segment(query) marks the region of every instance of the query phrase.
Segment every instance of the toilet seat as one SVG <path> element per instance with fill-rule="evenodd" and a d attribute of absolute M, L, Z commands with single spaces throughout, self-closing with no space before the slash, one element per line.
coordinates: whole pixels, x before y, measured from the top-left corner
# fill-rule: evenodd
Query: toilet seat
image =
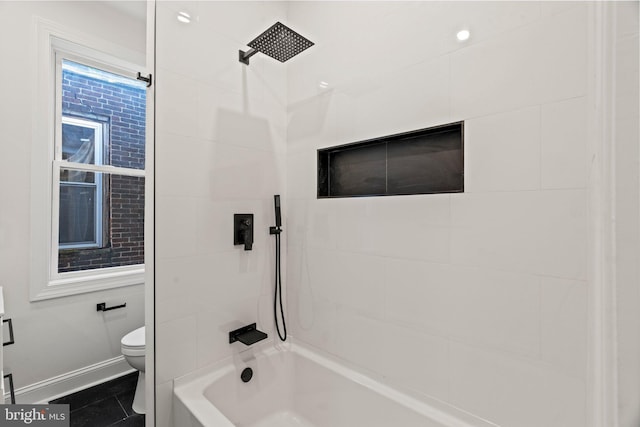
<path fill-rule="evenodd" d="M 145 327 L 143 326 L 131 332 L 124 336 L 121 340 L 121 346 L 122 354 L 128 356 L 145 356 Z"/>

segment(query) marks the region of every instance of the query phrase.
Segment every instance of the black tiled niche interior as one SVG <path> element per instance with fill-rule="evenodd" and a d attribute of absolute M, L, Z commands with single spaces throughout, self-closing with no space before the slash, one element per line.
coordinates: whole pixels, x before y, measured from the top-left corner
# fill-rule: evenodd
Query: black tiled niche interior
<path fill-rule="evenodd" d="M 459 192 L 464 192 L 464 176 L 463 121 L 440 126 L 424 129 L 318 150 L 318 175 L 317 198 L 423 194 Z"/>
<path fill-rule="evenodd" d="M 129 374 L 72 394 L 50 401 L 51 404 L 70 404 L 70 427 L 144 427 L 145 421 L 145 415 L 137 414 L 132 410 L 132 404 L 138 377 L 138 372 Z"/>

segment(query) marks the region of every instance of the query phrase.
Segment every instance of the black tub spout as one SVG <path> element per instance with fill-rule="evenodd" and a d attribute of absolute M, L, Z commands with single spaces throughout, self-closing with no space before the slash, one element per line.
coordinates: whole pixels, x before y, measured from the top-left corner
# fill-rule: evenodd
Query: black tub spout
<path fill-rule="evenodd" d="M 233 331 L 229 332 L 229 343 L 239 341 L 248 346 L 249 346 L 269 337 L 267 334 L 261 331 L 257 330 L 255 322 L 251 324 Z"/>

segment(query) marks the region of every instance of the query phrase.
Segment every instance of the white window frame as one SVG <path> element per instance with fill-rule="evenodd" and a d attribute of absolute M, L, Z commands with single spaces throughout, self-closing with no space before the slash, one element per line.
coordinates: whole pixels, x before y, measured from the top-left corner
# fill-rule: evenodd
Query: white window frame
<path fill-rule="evenodd" d="M 145 171 L 97 164 L 93 165 L 74 163 L 62 160 L 61 149 L 61 92 L 55 89 L 61 87 L 62 59 L 71 61 L 135 79 L 139 71 L 145 72 L 145 67 L 120 59 L 122 57 L 133 58 L 137 56 L 133 51 L 122 52 L 122 47 L 61 26 L 49 21 L 37 19 L 35 23 L 36 29 L 36 55 L 34 73 L 36 88 L 34 92 L 34 129 L 32 145 L 31 238 L 31 264 L 30 301 L 37 301 L 127 286 L 144 284 L 145 264 L 58 273 L 58 228 L 60 169 L 90 172 L 99 172 L 145 178 Z"/>
<path fill-rule="evenodd" d="M 91 187 L 95 187 L 94 214 L 94 224 L 95 242 L 82 242 L 63 244 L 59 242 L 59 249 L 74 249 L 97 248 L 102 247 L 103 241 L 103 200 L 104 196 L 103 191 L 103 178 L 102 174 L 95 174 L 93 183 L 86 183 L 60 182 L 60 186 L 65 185 L 72 186 Z M 69 124 L 86 128 L 92 129 L 94 133 L 94 165 L 103 165 L 103 158 L 104 144 L 103 137 L 105 124 L 93 120 L 76 117 L 61 115 L 61 124 Z M 59 224 L 60 198 L 58 193 L 58 197 L 54 197 L 52 201 L 52 206 L 53 224 Z M 60 150 L 56 149 L 55 152 L 62 153 L 62 141 L 60 140 L 55 143 L 60 145 Z M 56 169 L 54 164 L 54 175 Z M 58 169 L 58 175 L 61 169 Z"/>

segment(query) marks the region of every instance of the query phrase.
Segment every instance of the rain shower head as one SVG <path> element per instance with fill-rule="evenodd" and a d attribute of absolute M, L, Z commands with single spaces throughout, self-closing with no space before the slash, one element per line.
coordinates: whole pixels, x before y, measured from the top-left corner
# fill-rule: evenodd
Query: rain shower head
<path fill-rule="evenodd" d="M 248 44 L 252 49 L 246 52 L 239 50 L 239 61 L 245 64 L 249 65 L 249 58 L 259 51 L 281 62 L 286 61 L 315 44 L 280 22 L 277 22 Z"/>

